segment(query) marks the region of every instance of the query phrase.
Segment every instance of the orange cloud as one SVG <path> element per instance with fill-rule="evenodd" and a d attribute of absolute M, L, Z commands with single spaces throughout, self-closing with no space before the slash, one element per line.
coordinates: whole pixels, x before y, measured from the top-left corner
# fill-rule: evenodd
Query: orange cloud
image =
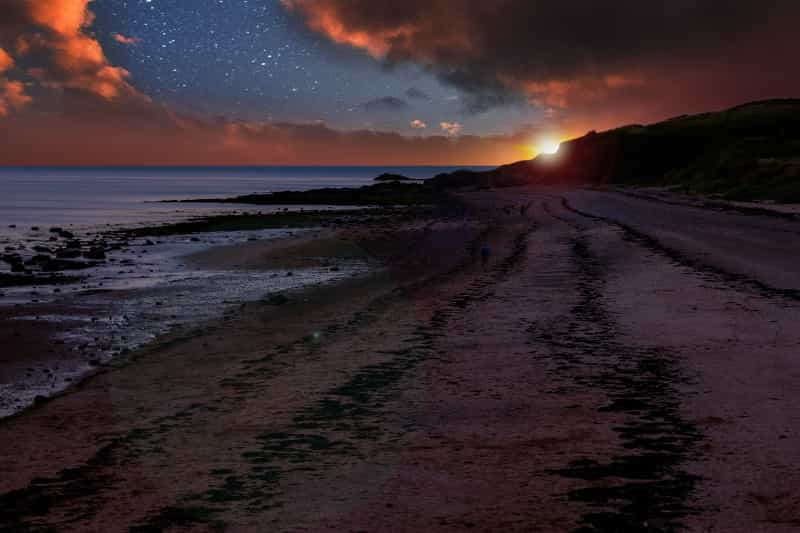
<path fill-rule="evenodd" d="M 8 70 L 14 65 L 14 61 L 12 57 L 2 48 L 0 48 L 0 75 Z"/>
<path fill-rule="evenodd" d="M 3 7 L 7 22 L 0 21 L 0 40 L 10 41 L 19 61 L 25 60 L 27 74 L 42 86 L 51 89 L 68 89 L 84 91 L 106 99 L 148 100 L 129 83 L 129 72 L 122 68 L 111 65 L 105 55 L 100 44 L 88 31 L 95 18 L 89 8 L 90 0 L 8 0 L 9 4 Z"/>
<path fill-rule="evenodd" d="M 10 109 L 20 109 L 29 103 L 31 99 L 25 92 L 25 88 L 23 82 L 9 80 L 0 76 L 0 117 L 7 116 Z M 14 59 L 2 48 L 0 48 L 0 74 L 4 74 L 14 66 Z"/>
<path fill-rule="evenodd" d="M 460 133 L 463 128 L 462 124 L 455 122 L 449 122 L 445 121 L 440 123 L 440 127 L 443 132 L 450 136 L 456 136 Z"/>
<path fill-rule="evenodd" d="M 94 18 L 88 8 L 89 0 L 28 0 L 24 2 L 24 7 L 27 11 L 30 19 L 33 23 L 67 37 L 73 36 L 81 32 L 84 27 L 90 25 Z"/>
<path fill-rule="evenodd" d="M 618 74 L 611 74 L 603 76 L 586 76 L 569 79 L 553 79 L 545 81 L 516 82 L 510 79 L 505 82 L 510 86 L 517 86 L 526 94 L 530 102 L 541 107 L 550 107 L 565 108 L 575 104 L 585 104 L 598 101 L 608 97 L 612 92 L 632 88 L 644 87 L 646 84 L 644 80 L 638 77 Z"/>
<path fill-rule="evenodd" d="M 384 57 L 389 48 L 387 40 L 403 34 L 403 28 L 395 28 L 386 34 L 375 34 L 368 32 L 349 29 L 343 24 L 337 11 L 332 6 L 321 3 L 315 5 L 315 9 L 308 9 L 309 0 L 280 0 L 287 9 L 294 10 L 302 10 L 307 16 L 307 24 L 314 30 L 324 34 L 338 44 L 344 44 L 363 49 L 374 57 Z"/>
<path fill-rule="evenodd" d="M 139 39 L 132 37 L 127 37 L 118 33 L 114 33 L 113 37 L 115 41 L 121 44 L 130 46 L 138 43 Z"/>
<path fill-rule="evenodd" d="M 22 82 L 9 80 L 0 79 L 0 117 L 7 116 L 10 109 L 18 110 L 30 103 L 32 99 L 25 92 L 25 88 Z"/>

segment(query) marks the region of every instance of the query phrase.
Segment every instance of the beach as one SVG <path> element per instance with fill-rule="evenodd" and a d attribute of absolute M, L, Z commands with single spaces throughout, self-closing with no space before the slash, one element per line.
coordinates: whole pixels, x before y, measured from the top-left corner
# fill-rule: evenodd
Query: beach
<path fill-rule="evenodd" d="M 799 335 L 795 326 L 800 315 L 797 222 L 779 217 L 718 211 L 611 192 L 528 187 L 458 194 L 451 204 L 424 210 L 385 210 L 271 239 L 217 243 L 189 255 L 185 268 L 257 275 L 271 270 L 332 269 L 341 262 L 356 261 L 367 266 L 340 278 L 279 291 L 282 297 L 240 300 L 217 316 L 166 332 L 97 368 L 90 377 L 0 424 L 0 529 L 78 531 L 320 531 L 595 530 L 792 531 L 800 525 L 800 409 Z"/>

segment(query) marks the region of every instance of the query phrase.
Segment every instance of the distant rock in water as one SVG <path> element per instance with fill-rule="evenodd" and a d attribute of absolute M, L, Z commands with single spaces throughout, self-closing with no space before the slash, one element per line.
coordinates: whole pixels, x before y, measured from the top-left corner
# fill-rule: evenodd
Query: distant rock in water
<path fill-rule="evenodd" d="M 426 185 L 425 181 L 402 177 L 402 180 L 386 180 L 356 188 L 327 188 L 302 191 L 284 191 L 262 194 L 253 194 L 231 198 L 215 198 L 184 200 L 180 202 L 195 203 L 202 202 L 251 204 L 256 205 L 289 205 L 293 206 L 316 205 L 361 206 L 404 206 L 431 205 L 440 203 L 444 197 L 435 189 Z"/>
<path fill-rule="evenodd" d="M 389 173 L 384 173 L 373 179 L 377 182 L 402 181 L 414 181 L 413 179 L 402 175 Z"/>

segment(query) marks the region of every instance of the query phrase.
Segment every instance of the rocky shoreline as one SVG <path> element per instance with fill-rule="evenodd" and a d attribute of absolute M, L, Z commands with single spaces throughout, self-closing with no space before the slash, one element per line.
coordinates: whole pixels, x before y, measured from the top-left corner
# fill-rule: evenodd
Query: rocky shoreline
<path fill-rule="evenodd" d="M 97 370 L 174 329 L 185 329 L 223 315 L 227 309 L 260 297 L 272 303 L 285 301 L 285 292 L 344 279 L 370 269 L 360 256 L 350 255 L 323 261 L 313 259 L 288 262 L 278 257 L 267 261 L 259 258 L 275 253 L 275 249 L 304 243 L 304 235 L 335 234 L 345 228 L 376 222 L 388 216 L 400 216 L 393 210 L 362 210 L 340 211 L 317 210 L 312 212 L 248 213 L 207 217 L 169 224 L 84 233 L 52 227 L 52 231 L 36 230 L 19 244 L 9 245 L 1 259 L 14 271 L 0 274 L 0 340 L 5 348 L 0 360 L 0 417 L 10 415 L 49 396 L 60 393 Z M 257 260 L 231 262 L 225 259 L 237 253 L 253 255 Z M 297 254 L 314 255 L 314 250 L 297 250 Z M 198 261 L 190 258 L 196 254 L 211 258 Z M 215 249 L 229 250 L 222 254 L 208 254 Z"/>

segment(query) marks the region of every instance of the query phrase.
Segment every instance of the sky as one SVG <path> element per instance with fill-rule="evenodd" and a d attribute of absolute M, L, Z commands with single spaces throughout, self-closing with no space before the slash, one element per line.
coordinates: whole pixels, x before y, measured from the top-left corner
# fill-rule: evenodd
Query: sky
<path fill-rule="evenodd" d="M 543 144 L 632 123 L 648 123 L 682 114 L 720 109 L 758 99 L 800 96 L 800 70 L 794 66 L 800 45 L 796 24 L 800 19 L 800 2 L 785 0 L 673 0 L 665 4 L 624 0 L 186 0 L 2 0 L 0 10 L 0 165 L 115 165 L 397 164 L 492 165 L 533 157 Z"/>

